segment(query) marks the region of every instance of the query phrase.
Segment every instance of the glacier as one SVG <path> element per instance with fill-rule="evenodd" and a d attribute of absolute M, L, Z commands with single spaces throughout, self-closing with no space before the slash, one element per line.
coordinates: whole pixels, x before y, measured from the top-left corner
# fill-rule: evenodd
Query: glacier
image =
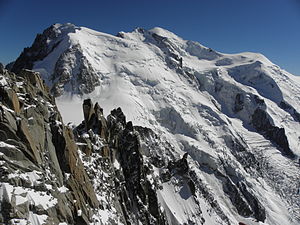
<path fill-rule="evenodd" d="M 171 158 L 180 159 L 186 152 L 189 165 L 199 183 L 197 192 L 193 195 L 186 181 L 174 176 L 157 190 L 158 200 L 170 224 L 237 224 L 241 222 L 248 224 L 288 224 L 295 225 L 300 223 L 300 198 L 299 193 L 300 169 L 299 165 L 300 145 L 300 78 L 283 70 L 260 54 L 247 52 L 238 54 L 225 54 L 203 46 L 197 42 L 185 40 L 169 31 L 158 27 L 148 30 L 138 28 L 131 32 L 119 32 L 116 36 L 69 24 L 55 24 L 42 33 L 32 47 L 24 51 L 15 63 L 13 70 L 17 71 L 24 67 L 38 72 L 56 97 L 56 102 L 65 123 L 79 124 L 83 121 L 82 102 L 86 98 L 98 103 L 104 110 L 104 115 L 109 115 L 112 109 L 120 107 L 128 119 L 136 126 L 149 128 L 158 137 L 141 138 L 141 151 L 147 160 L 157 154 L 166 164 Z M 155 166 L 155 174 L 160 177 L 163 171 Z M 103 212 L 100 218 L 109 217 L 111 212 Z M 156 146 L 148 145 L 157 142 Z"/>

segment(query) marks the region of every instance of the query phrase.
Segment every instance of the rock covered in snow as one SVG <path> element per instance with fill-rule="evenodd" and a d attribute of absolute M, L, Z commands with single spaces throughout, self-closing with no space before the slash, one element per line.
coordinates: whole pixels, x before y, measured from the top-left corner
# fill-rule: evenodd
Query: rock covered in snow
<path fill-rule="evenodd" d="M 87 224 L 91 221 L 94 208 L 100 206 L 92 186 L 77 152 L 77 147 L 71 130 L 64 125 L 56 106 L 54 98 L 49 94 L 48 89 L 43 83 L 38 73 L 24 69 L 17 75 L 4 69 L 0 75 L 5 81 L 0 88 L 1 95 L 0 104 L 0 162 L 1 166 L 0 189 L 0 223 L 7 224 L 25 223 L 36 224 L 58 224 L 64 222 L 71 224 Z M 81 210 L 81 215 L 76 214 L 76 210 Z"/>
<path fill-rule="evenodd" d="M 96 102 L 95 107 L 89 98 L 83 101 L 84 121 L 74 129 L 75 138 L 83 151 L 83 161 L 92 180 L 95 191 L 101 206 L 99 210 L 94 217 L 94 222 L 101 221 L 105 224 L 117 223 L 119 221 L 125 224 L 137 224 L 139 222 L 143 224 L 168 224 L 166 220 L 165 215 L 160 209 L 157 197 L 156 190 L 158 188 L 148 176 L 152 176 L 153 170 L 149 169 L 147 163 L 143 162 L 143 157 L 140 151 L 140 146 L 139 133 L 135 131 L 131 121 L 126 122 L 125 116 L 120 108 L 112 110 L 106 120 L 103 116 L 101 107 Z M 110 214 L 110 219 L 102 218 L 105 211 Z M 93 146 L 89 152 L 85 150 L 87 145 Z M 101 182 L 98 181 L 101 176 Z"/>
<path fill-rule="evenodd" d="M 272 63 L 262 55 L 253 53 L 229 54 L 219 53 L 196 42 L 185 40 L 162 28 L 147 30 L 140 28 L 128 33 L 122 32 L 115 36 L 68 24 L 51 26 L 47 32 L 19 57 L 14 67 L 16 69 L 25 65 L 41 73 L 42 77 L 55 95 L 65 121 L 73 119 L 75 123 L 86 121 L 73 131 L 79 147 L 84 153 L 80 153 L 94 187 L 97 198 L 104 205 L 92 219 L 108 224 L 119 219 L 125 223 L 129 221 L 133 224 L 163 218 L 170 224 L 237 224 L 241 222 L 248 224 L 299 224 L 299 166 L 297 160 L 299 156 L 300 133 L 299 112 L 300 80 Z M 83 116 L 81 109 L 84 98 L 89 98 L 93 102 L 99 102 L 97 107 L 90 104 Z M 152 203 L 146 204 L 148 193 L 153 193 L 150 198 Z M 158 213 L 153 210 L 152 202 L 160 208 Z M 105 181 L 100 186 L 93 177 Z M 145 212 L 146 206 L 151 207 L 150 214 Z M 181 160 L 185 152 L 189 155 L 185 160 Z M 116 196 L 122 200 L 115 201 Z M 147 188 L 150 182 L 152 189 Z M 132 215 L 132 210 L 138 213 Z M 109 115 L 107 119 L 103 115 Z"/>

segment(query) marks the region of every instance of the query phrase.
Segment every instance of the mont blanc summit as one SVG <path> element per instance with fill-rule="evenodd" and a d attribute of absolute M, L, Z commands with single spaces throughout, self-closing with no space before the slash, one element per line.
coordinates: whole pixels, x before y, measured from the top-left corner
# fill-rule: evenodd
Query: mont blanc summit
<path fill-rule="evenodd" d="M 1 103 L 0 126 L 5 138 L 0 139 L 1 184 L 0 189 L 0 222 L 42 224 L 189 224 L 251 224 L 295 225 L 300 223 L 300 168 L 299 164 L 300 146 L 300 78 L 281 69 L 262 55 L 248 52 L 237 54 L 225 54 L 203 46 L 197 42 L 184 40 L 171 32 L 161 28 L 146 29 L 138 28 L 131 32 L 120 32 L 114 36 L 71 24 L 55 24 L 38 34 L 31 47 L 24 49 L 9 71 L 2 68 L 0 78 Z M 36 139 L 37 131 L 44 132 L 44 138 Z M 44 202 L 38 200 L 43 196 Z"/>

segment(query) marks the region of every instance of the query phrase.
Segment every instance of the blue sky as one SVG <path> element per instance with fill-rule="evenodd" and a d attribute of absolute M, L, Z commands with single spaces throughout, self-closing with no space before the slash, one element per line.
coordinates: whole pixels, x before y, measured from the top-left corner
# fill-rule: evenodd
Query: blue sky
<path fill-rule="evenodd" d="M 130 31 L 137 27 L 150 28 L 157 26 L 162 27 L 171 31 L 185 39 L 197 41 L 206 46 L 225 53 L 236 53 L 246 51 L 259 52 L 265 55 L 272 61 L 288 71 L 295 74 L 300 75 L 300 0 L 168 0 L 96 0 L 74 1 L 53 0 L 49 1 L 37 0 L 0 0 L 0 62 L 5 64 L 13 60 L 19 55 L 23 48 L 31 45 L 36 35 L 52 24 L 69 22 L 111 34 L 115 34 L 120 31 Z"/>

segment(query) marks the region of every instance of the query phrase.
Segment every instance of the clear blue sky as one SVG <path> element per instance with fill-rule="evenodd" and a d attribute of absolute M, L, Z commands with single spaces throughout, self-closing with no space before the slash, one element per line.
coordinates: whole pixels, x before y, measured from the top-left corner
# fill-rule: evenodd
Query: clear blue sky
<path fill-rule="evenodd" d="M 0 0 L 0 62 L 5 64 L 13 60 L 19 55 L 23 48 L 31 45 L 36 35 L 52 24 L 69 22 L 111 34 L 115 34 L 119 31 L 130 31 L 137 27 L 150 28 L 157 26 L 163 27 L 188 40 L 193 40 L 221 52 L 234 53 L 246 51 L 259 52 L 267 56 L 272 61 L 288 71 L 295 74 L 300 75 L 300 0 L 82 0 L 78 1 L 74 0 L 51 0 L 47 1 L 41 0 Z"/>

